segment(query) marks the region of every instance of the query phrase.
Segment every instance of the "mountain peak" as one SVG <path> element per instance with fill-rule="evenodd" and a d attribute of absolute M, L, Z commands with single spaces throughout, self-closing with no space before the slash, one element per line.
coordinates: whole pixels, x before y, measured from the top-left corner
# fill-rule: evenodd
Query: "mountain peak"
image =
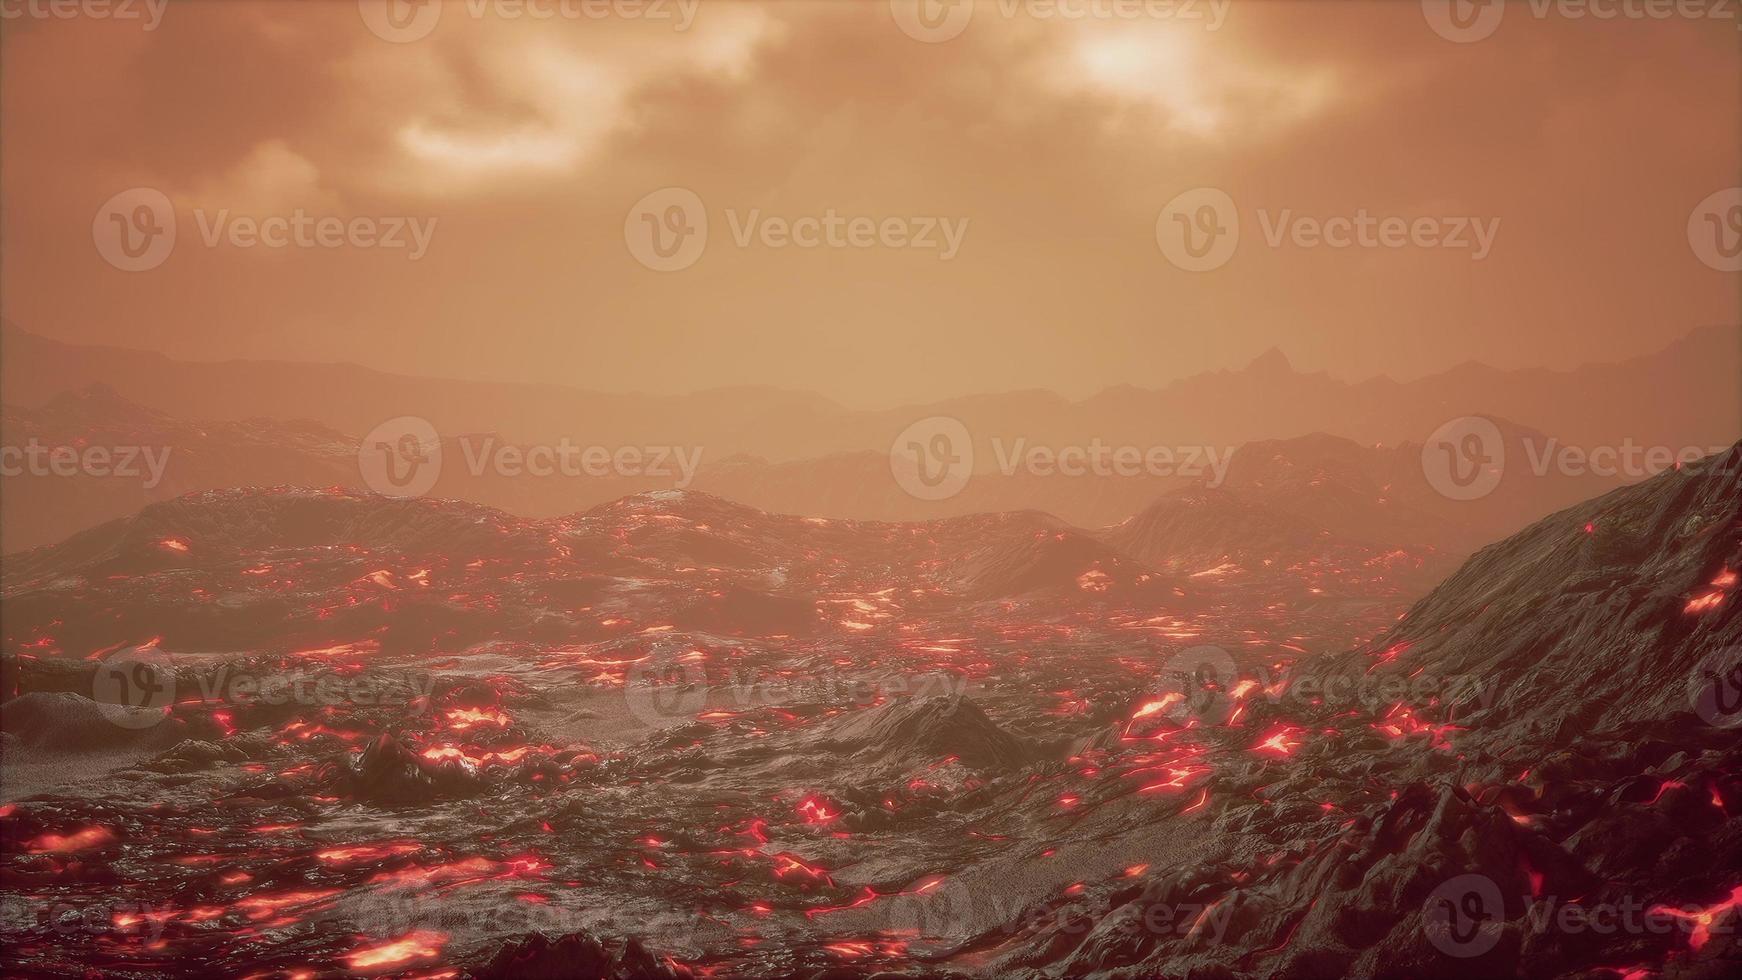
<path fill-rule="evenodd" d="M 1292 365 L 1288 358 L 1279 347 L 1273 346 L 1260 355 L 1247 366 L 1246 372 L 1269 375 L 1293 373 Z"/>
<path fill-rule="evenodd" d="M 110 385 L 102 382 L 94 382 L 82 388 L 59 392 L 47 401 L 45 407 L 52 411 L 89 419 L 155 416 L 160 414 L 126 398 Z"/>

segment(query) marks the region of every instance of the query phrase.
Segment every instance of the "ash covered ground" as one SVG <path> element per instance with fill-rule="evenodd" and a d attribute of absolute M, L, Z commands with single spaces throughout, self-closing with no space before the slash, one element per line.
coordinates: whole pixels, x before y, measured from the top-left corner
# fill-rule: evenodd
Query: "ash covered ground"
<path fill-rule="evenodd" d="M 893 525 L 773 516 L 697 493 L 643 493 L 563 520 L 525 521 L 476 505 L 291 489 L 194 493 L 8 561 L 4 583 L 4 964 L 9 975 L 510 976 L 1707 977 L 1742 974 L 1735 932 L 1742 895 L 1742 618 L 1736 614 L 1742 556 L 1742 449 L 1556 513 L 1462 564 L 1426 549 L 1358 543 L 1264 516 L 1227 494 L 1197 497 L 1100 533 L 1025 513 Z"/>

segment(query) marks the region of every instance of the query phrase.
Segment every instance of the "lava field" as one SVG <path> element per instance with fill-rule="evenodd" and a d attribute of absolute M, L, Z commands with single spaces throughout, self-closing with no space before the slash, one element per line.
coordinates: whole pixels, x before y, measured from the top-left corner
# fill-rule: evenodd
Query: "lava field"
<path fill-rule="evenodd" d="M 773 516 L 700 493 L 642 493 L 564 519 L 524 520 L 473 504 L 299 489 L 208 491 L 183 496 L 7 561 L 4 582 L 4 969 L 12 976 L 481 977 L 1439 977 L 1714 978 L 1742 974 L 1735 928 L 1742 899 L 1742 616 L 1742 448 L 1556 513 L 1468 559 L 1340 543 L 1255 521 L 1233 501 L 1198 501 L 1193 526 L 1223 522 L 1194 562 L 1150 520 L 1092 533 L 1031 512 L 903 524 Z"/>

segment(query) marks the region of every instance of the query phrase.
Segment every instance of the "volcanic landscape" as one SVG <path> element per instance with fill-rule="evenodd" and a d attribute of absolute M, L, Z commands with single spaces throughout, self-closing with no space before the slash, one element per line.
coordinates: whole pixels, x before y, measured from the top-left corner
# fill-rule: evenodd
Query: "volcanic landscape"
<path fill-rule="evenodd" d="M 290 488 L 197 491 L 7 560 L 4 585 L 6 971 L 17 976 L 728 976 L 1463 977 L 1720 977 L 1742 972 L 1733 911 L 1742 901 L 1742 749 L 1736 737 L 1742 548 L 1742 447 L 1549 515 L 1462 563 L 1429 548 L 1380 547 L 1308 532 L 1233 491 L 1187 490 L 1118 527 L 1085 531 L 1033 511 L 894 524 L 772 515 L 699 492 L 642 492 L 566 518 L 532 521 L 464 502 Z M 1545 902 L 1648 914 L 1665 928 L 1543 928 L 1536 907 Z M 1468 896 L 1440 900 L 1470 874 L 1499 896 L 1464 920 Z"/>
<path fill-rule="evenodd" d="M 1742 65 L 1737 0 L 328 0 L 0 0 L 0 980 L 1731 980 L 1742 977 Z"/>

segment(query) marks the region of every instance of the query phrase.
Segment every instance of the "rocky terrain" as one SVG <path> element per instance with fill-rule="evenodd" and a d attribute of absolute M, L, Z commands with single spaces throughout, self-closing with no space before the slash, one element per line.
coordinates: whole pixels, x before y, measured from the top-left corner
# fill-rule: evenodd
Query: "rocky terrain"
<path fill-rule="evenodd" d="M 1742 448 L 1560 511 L 1481 551 L 1430 593 L 1432 549 L 1351 534 L 1300 492 L 1289 509 L 1248 483 L 1171 502 L 1127 527 L 1092 533 L 1032 511 L 894 524 L 776 516 L 701 493 L 645 492 L 563 518 L 531 520 L 456 501 L 384 499 L 348 490 L 263 489 L 191 493 L 7 561 L 3 590 L 5 968 L 9 975 L 488 976 L 1626 977 L 1734 976 L 1742 859 L 1738 582 L 1742 561 Z"/>

